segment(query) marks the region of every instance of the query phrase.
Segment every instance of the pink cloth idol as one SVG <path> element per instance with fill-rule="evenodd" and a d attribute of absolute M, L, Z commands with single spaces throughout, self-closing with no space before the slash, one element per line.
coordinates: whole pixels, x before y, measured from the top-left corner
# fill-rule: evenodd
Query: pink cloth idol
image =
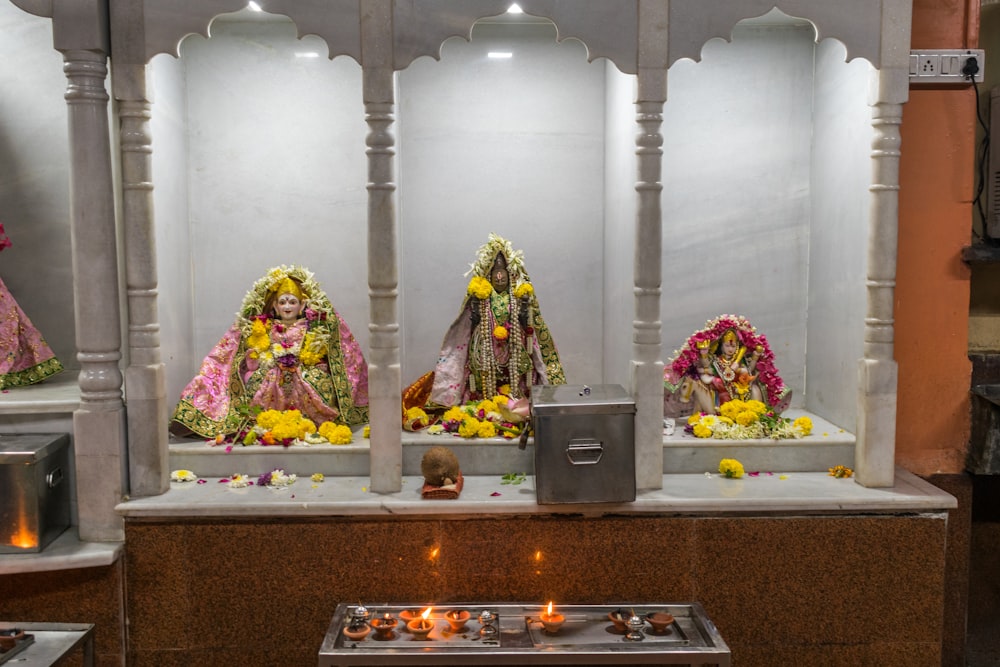
<path fill-rule="evenodd" d="M 63 367 L 38 330 L 34 326 L 1 279 L 0 282 L 0 389 L 4 389 L 35 384 L 62 371 Z M 11 242 L 6 235 L 2 224 L 0 224 L 0 251 L 11 246 Z"/>
<path fill-rule="evenodd" d="M 173 416 L 175 432 L 191 432 L 206 437 L 240 435 L 256 410 L 298 410 L 318 427 L 327 421 L 352 426 L 368 422 L 368 387 L 367 364 L 358 343 L 310 272 L 303 267 L 274 267 L 257 282 L 245 298 L 236 321 L 203 361 L 199 372 L 184 389 Z"/>

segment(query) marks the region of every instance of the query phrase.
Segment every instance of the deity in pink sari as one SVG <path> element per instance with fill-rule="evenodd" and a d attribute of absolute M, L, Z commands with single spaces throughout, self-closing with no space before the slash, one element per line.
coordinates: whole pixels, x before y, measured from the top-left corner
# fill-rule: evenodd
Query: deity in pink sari
<path fill-rule="evenodd" d="M 317 426 L 329 421 L 352 426 L 368 422 L 368 389 L 367 364 L 356 340 L 310 272 L 304 268 L 280 266 L 272 269 L 256 283 L 245 299 L 235 323 L 204 360 L 199 373 L 185 388 L 173 416 L 175 432 L 192 432 L 203 437 L 239 435 L 255 411 L 297 409 Z"/>
<path fill-rule="evenodd" d="M 0 279 L 0 389 L 4 389 L 35 384 L 62 371 L 63 367 L 40 333 L 35 327 L 16 301 L 6 285 Z M 2 224 L 0 224 L 0 251 L 11 246 L 11 242 L 6 235 Z"/>

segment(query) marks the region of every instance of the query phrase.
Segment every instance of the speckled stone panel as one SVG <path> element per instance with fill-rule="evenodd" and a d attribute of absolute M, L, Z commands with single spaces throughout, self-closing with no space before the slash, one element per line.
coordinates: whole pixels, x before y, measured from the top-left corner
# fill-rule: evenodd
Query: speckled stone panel
<path fill-rule="evenodd" d="M 125 652 L 123 605 L 123 563 L 119 561 L 111 566 L 58 571 L 15 574 L 0 576 L 0 619 L 11 622 L 94 623 L 95 660 L 99 666 L 120 666 Z M 82 651 L 75 651 L 66 665 L 82 664 Z"/>
<path fill-rule="evenodd" d="M 723 518 L 698 520 L 697 599 L 701 601 L 738 659 L 745 648 L 801 652 L 813 646 L 818 659 L 827 647 L 876 646 L 889 643 L 922 656 L 921 661 L 940 665 L 943 615 L 945 536 L 945 517 L 860 516 L 815 518 Z"/>
<path fill-rule="evenodd" d="M 819 664 L 940 665 L 946 522 L 944 515 L 722 518 L 556 515 L 523 517 L 259 520 L 195 521 L 186 523 L 126 522 L 130 665 L 217 664 L 222 655 L 231 664 L 313 665 L 338 602 L 443 604 L 466 602 L 546 602 L 588 604 L 697 601 L 703 604 L 732 650 L 735 665 Z"/>
<path fill-rule="evenodd" d="M 972 523 L 972 510 L 974 490 L 971 476 L 967 474 L 953 475 L 937 475 L 926 478 L 929 482 L 954 496 L 958 502 L 958 507 L 948 513 L 947 542 L 945 579 L 947 583 L 945 590 L 942 653 L 942 667 L 967 667 L 965 651 L 970 581 L 970 550 Z"/>

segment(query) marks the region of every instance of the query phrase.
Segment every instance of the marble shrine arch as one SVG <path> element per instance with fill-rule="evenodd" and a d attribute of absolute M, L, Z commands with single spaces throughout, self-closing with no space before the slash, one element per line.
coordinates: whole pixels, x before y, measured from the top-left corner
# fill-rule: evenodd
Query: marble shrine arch
<path fill-rule="evenodd" d="M 516 235 L 489 218 L 489 209 L 518 196 L 448 190 L 448 181 L 435 184 L 433 139 L 466 141 L 470 115 L 458 115 L 442 130 L 425 100 L 463 95 L 435 78 L 474 35 L 478 20 L 504 15 L 510 1 L 398 0 L 257 0 L 264 13 L 290 19 L 299 40 L 325 44 L 320 60 L 346 61 L 354 87 L 337 91 L 356 111 L 346 143 L 329 146 L 340 164 L 359 167 L 326 189 L 305 188 L 290 206 L 318 197 L 317 219 L 345 207 L 359 214 L 338 238 L 299 241 L 302 248 L 324 247 L 358 278 L 349 288 L 332 267 L 323 285 L 362 339 L 370 368 L 370 490 L 388 494 L 401 489 L 407 435 L 399 426 L 400 392 L 434 354 L 445 323 L 427 327 L 422 312 L 454 314 L 455 290 L 472 250 L 494 230 L 523 248 L 571 383 L 621 382 L 635 399 L 635 452 L 638 489 L 661 488 L 664 474 L 663 366 L 687 335 L 713 316 L 753 304 L 751 319 L 769 338 L 801 408 L 851 434 L 857 482 L 867 487 L 893 486 L 897 372 L 893 354 L 893 298 L 896 264 L 900 126 L 909 88 L 910 2 L 906 0 L 827 2 L 820 0 L 520 0 L 534 30 L 553 30 L 561 49 L 582 47 L 600 89 L 579 106 L 602 109 L 603 130 L 582 159 L 601 161 L 599 206 L 577 227 L 560 212 L 573 204 L 569 196 L 550 197 L 555 186 L 526 177 L 520 198 L 536 205 L 545 221 L 528 221 Z M 215 211 L 185 210 L 167 194 L 183 190 L 195 201 L 215 183 L 233 184 L 200 172 L 194 177 L 177 165 L 227 163 L 236 175 L 248 153 L 213 145 L 192 129 L 209 127 L 177 110 L 185 105 L 162 91 L 181 90 L 226 105 L 232 89 L 199 90 L 208 79 L 180 79 L 190 43 L 214 40 L 218 17 L 246 10 L 243 0 L 142 0 L 130 2 L 11 0 L 26 12 L 52 19 L 54 46 L 64 57 L 71 166 L 74 283 L 81 401 L 72 423 L 77 460 L 100 460 L 122 470 L 117 489 L 79 484 L 81 539 L 112 540 L 121 534 L 120 498 L 157 496 L 169 489 L 171 447 L 166 420 L 178 397 L 168 362 L 188 377 L 237 306 L 252 277 L 281 260 L 241 248 L 296 223 L 264 215 L 225 217 L 239 195 L 226 195 Z M 732 57 L 731 45 L 760 42 L 760 55 L 795 71 L 797 86 L 780 77 L 756 79 L 747 102 L 738 101 L 739 81 L 714 78 L 714 59 Z M 202 242 L 227 224 L 232 241 L 226 261 L 208 261 Z M 201 290 L 225 295 L 197 294 L 182 345 L 174 337 L 175 305 Z M 459 260 L 426 262 L 416 257 L 433 239 Z M 780 118 L 759 99 L 771 87 L 795 118 Z M 462 222 L 448 202 L 464 197 L 485 204 Z M 164 231 L 191 227 L 193 239 L 163 246 Z M 550 241 L 585 258 L 597 277 L 586 275 Z M 573 287 L 583 284 L 597 309 L 578 309 Z M 540 125 L 532 136 L 541 154 L 551 133 Z M 221 310 L 218 322 L 198 319 L 198 308 Z M 332 140 L 327 127 L 297 147 Z M 189 136 L 188 154 L 178 158 L 176 136 Z M 785 162 L 797 172 L 775 175 L 772 164 Z M 482 169 L 505 158 L 482 155 Z M 808 42 L 785 34 L 811 31 Z M 224 265 L 232 284 L 217 282 Z M 575 311 L 556 317 L 562 301 Z M 262 112 L 260 133 L 271 134 Z"/>

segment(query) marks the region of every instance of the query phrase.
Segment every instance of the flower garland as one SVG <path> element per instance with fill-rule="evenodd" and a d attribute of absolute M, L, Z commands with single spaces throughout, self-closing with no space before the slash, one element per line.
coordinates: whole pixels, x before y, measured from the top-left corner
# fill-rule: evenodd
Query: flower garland
<path fill-rule="evenodd" d="M 264 410 L 256 415 L 254 426 L 248 429 L 238 441 L 247 446 L 258 444 L 266 446 L 280 444 L 287 447 L 293 444 L 350 444 L 353 439 L 353 433 L 348 426 L 331 422 L 324 422 L 317 428 L 313 421 L 303 416 L 299 410 Z"/>
<path fill-rule="evenodd" d="M 735 440 L 758 439 L 780 439 L 801 438 L 810 434 L 812 430 L 812 420 L 804 415 L 794 420 L 777 415 L 761 402 L 756 400 L 744 401 L 736 399 L 721 405 L 719 415 L 699 413 L 690 416 L 684 430 L 698 438 L 730 439 Z"/>
<path fill-rule="evenodd" d="M 431 434 L 450 434 L 468 439 L 502 437 L 506 439 L 512 439 L 519 436 L 525 425 L 522 413 L 522 401 L 503 394 L 498 394 L 494 398 L 452 407 L 446 411 L 439 422 L 428 427 L 427 432 Z"/>
<path fill-rule="evenodd" d="M 779 376 L 774 363 L 774 355 L 765 336 L 756 332 L 756 330 L 745 317 L 734 315 L 722 315 L 707 322 L 705 327 L 690 336 L 681 350 L 674 352 L 674 356 L 664 367 L 664 384 L 669 390 L 674 390 L 684 376 L 696 376 L 700 357 L 699 346 L 708 346 L 719 339 L 726 330 L 733 329 L 737 334 L 740 343 L 749 351 L 761 346 L 761 354 L 754 369 L 758 376 L 758 380 L 764 387 L 768 403 L 774 406 L 788 390 Z"/>

